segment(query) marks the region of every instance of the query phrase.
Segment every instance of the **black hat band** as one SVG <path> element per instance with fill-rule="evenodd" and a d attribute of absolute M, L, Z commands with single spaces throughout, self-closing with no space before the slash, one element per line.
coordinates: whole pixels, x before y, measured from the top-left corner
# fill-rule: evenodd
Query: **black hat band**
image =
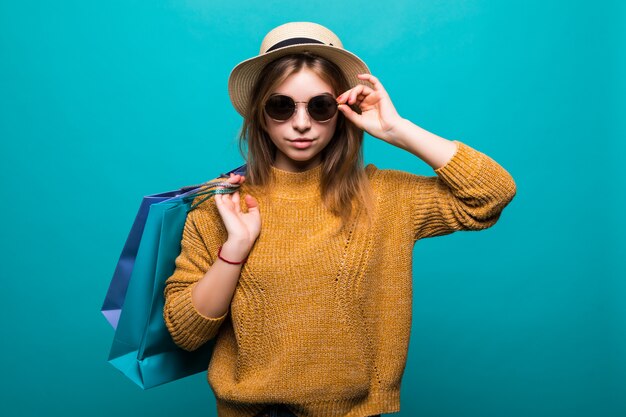
<path fill-rule="evenodd" d="M 319 40 L 308 38 L 291 38 L 282 41 L 274 45 L 267 50 L 266 53 L 273 51 L 273 50 L 289 46 L 301 44 L 309 44 L 313 43 L 318 44 L 325 44 Z"/>

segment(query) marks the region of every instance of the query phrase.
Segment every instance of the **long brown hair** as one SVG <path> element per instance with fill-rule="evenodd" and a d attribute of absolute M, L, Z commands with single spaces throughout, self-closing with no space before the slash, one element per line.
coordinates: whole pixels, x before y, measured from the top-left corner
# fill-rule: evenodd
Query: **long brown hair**
<path fill-rule="evenodd" d="M 246 183 L 253 190 L 261 190 L 271 183 L 271 166 L 274 162 L 276 147 L 268 135 L 265 121 L 263 105 L 275 89 L 291 75 L 305 68 L 309 69 L 332 87 L 336 95 L 348 90 L 350 86 L 341 70 L 333 63 L 321 57 L 308 53 L 300 53 L 285 56 L 269 63 L 261 72 L 253 89 L 239 139 L 240 150 L 247 163 Z M 336 128 L 332 139 L 321 152 L 322 167 L 320 189 L 323 202 L 330 212 L 341 218 L 342 228 L 359 213 L 364 214 L 369 221 L 372 212 L 373 202 L 368 180 L 364 169 L 362 146 L 364 132 L 348 120 L 339 111 Z"/>

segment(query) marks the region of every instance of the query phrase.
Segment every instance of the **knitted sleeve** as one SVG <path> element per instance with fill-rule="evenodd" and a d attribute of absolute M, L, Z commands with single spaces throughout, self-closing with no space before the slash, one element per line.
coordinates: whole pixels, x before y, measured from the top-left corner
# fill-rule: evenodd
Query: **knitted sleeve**
<path fill-rule="evenodd" d="M 458 145 L 456 153 L 446 165 L 436 170 L 436 176 L 422 176 L 400 171 L 387 171 L 387 180 L 395 184 L 395 188 L 400 194 L 400 208 L 403 213 L 410 213 L 414 240 L 448 234 L 460 230 L 479 230 L 494 226 L 505 206 L 512 200 L 516 193 L 516 185 L 510 174 L 490 157 L 459 141 L 455 141 Z"/>
<path fill-rule="evenodd" d="M 499 218 L 503 209 L 512 200 L 516 193 L 516 185 L 511 175 L 490 157 L 456 140 L 458 147 L 456 153 L 446 165 L 436 170 L 437 177 L 427 177 L 419 182 L 419 186 L 413 188 L 415 200 L 412 211 L 415 240 L 423 238 L 448 234 L 458 230 L 480 230 L 493 226 Z"/>
<path fill-rule="evenodd" d="M 196 224 L 196 217 L 206 215 L 200 207 L 190 212 L 185 222 L 181 244 L 181 251 L 175 262 L 175 270 L 172 276 L 167 279 L 164 292 L 165 300 L 163 314 L 166 325 L 175 343 L 182 348 L 189 351 L 197 349 L 216 335 L 219 328 L 226 317 L 227 313 L 218 318 L 206 317 L 199 312 L 192 303 L 191 293 L 198 280 L 203 277 L 214 261 L 211 256 Z"/>

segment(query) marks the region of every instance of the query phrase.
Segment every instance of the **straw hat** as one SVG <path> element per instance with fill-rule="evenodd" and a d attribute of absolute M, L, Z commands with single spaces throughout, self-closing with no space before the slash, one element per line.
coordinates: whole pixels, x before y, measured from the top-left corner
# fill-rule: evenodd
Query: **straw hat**
<path fill-rule="evenodd" d="M 366 64 L 354 54 L 344 49 L 341 41 L 333 32 L 321 25 L 309 22 L 290 22 L 272 29 L 264 38 L 261 44 L 259 55 L 244 61 L 235 66 L 229 77 L 228 86 L 231 101 L 236 110 L 245 118 L 245 113 L 252 90 L 263 67 L 272 61 L 285 55 L 307 51 L 313 54 L 324 58 L 336 64 L 344 73 L 351 87 L 364 82 L 357 78 L 357 74 L 370 72 Z"/>

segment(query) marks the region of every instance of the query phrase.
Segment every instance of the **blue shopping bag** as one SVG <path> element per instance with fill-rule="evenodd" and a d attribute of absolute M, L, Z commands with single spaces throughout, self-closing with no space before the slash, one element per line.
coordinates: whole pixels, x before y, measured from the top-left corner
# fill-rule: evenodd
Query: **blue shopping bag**
<path fill-rule="evenodd" d="M 139 386 L 146 389 L 179 379 L 199 372 L 206 371 L 213 346 L 212 342 L 193 352 L 188 352 L 175 345 L 166 327 L 163 316 L 165 280 L 174 273 L 176 257 L 180 254 L 182 233 L 188 212 L 215 193 L 217 184 L 225 185 L 219 178 L 197 187 L 192 187 L 145 198 L 130 233 L 120 259 L 125 265 L 117 267 L 104 304 L 119 306 L 119 315 L 108 361 Z M 142 223 L 143 226 L 134 259 L 133 246 Z M 149 206 L 144 222 L 141 214 L 144 204 Z M 245 173 L 245 165 L 229 172 Z M 125 288 L 123 276 L 131 269 Z M 203 199 L 192 205 L 194 198 L 204 195 Z M 221 189 L 220 192 L 232 192 L 237 188 Z M 103 310 L 109 321 L 114 315 Z M 227 177 L 228 173 L 221 176 Z"/>

